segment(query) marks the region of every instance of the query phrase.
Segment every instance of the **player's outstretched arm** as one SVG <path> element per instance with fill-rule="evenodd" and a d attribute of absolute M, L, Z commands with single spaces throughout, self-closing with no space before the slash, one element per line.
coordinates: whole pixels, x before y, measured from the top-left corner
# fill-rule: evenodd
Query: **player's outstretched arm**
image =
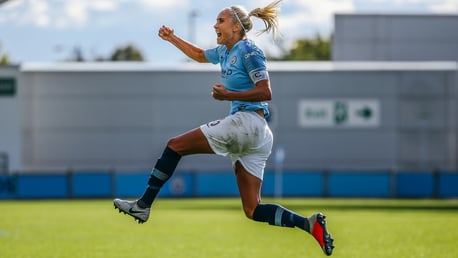
<path fill-rule="evenodd" d="M 166 26 L 162 26 L 159 30 L 158 34 L 160 38 L 171 43 L 179 49 L 186 55 L 190 58 L 198 62 L 205 63 L 209 62 L 208 61 L 205 56 L 204 51 L 204 50 L 183 39 L 178 36 L 174 34 L 174 30 L 171 28 Z"/>

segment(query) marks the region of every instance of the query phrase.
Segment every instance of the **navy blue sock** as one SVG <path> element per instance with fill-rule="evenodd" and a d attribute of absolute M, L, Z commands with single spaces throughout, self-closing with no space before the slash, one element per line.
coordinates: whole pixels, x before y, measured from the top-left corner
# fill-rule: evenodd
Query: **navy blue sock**
<path fill-rule="evenodd" d="M 275 204 L 258 204 L 254 211 L 253 218 L 254 221 L 262 222 L 266 222 L 272 225 L 284 227 L 298 227 L 308 232 L 310 231 L 309 226 L 307 219 L 279 205 Z"/>
<path fill-rule="evenodd" d="M 175 170 L 177 165 L 181 158 L 181 156 L 167 146 L 163 152 L 162 156 L 158 160 L 151 173 L 150 177 L 148 181 L 148 186 L 140 199 L 139 198 L 138 204 L 140 207 L 147 208 L 151 207 L 153 202 L 161 188 L 165 183 L 172 175 Z"/>

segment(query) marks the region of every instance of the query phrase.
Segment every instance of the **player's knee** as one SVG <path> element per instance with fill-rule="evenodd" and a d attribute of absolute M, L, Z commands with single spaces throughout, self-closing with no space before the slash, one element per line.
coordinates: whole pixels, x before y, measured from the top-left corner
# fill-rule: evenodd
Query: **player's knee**
<path fill-rule="evenodd" d="M 243 206 L 243 209 L 246 217 L 250 219 L 253 219 L 254 209 L 255 211 L 256 206 L 252 207 L 254 206 Z"/>
<path fill-rule="evenodd" d="M 177 137 L 174 137 L 170 138 L 167 142 L 167 146 L 171 149 L 178 153 L 180 152 L 180 143 Z"/>

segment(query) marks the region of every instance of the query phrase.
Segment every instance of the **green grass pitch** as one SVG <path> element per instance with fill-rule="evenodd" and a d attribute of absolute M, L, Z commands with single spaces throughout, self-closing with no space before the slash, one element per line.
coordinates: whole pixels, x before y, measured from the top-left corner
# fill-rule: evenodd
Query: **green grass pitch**
<path fill-rule="evenodd" d="M 113 207 L 111 200 L 37 201 L 0 201 L 0 257 L 6 258 L 99 257 L 155 257 L 180 258 L 197 257 L 201 258 L 236 257 L 259 258 L 326 257 L 312 237 L 299 229 L 274 227 L 263 223 L 252 222 L 244 217 L 239 199 L 158 199 L 155 204 L 149 221 L 141 225 L 137 224 L 132 218 L 118 212 Z M 264 202 L 276 202 L 290 209 L 307 216 L 315 211 L 323 211 L 327 216 L 328 226 L 334 238 L 336 247 L 331 257 L 366 258 L 409 257 L 418 258 L 425 257 L 452 258 L 458 257 L 458 200 L 415 200 L 327 199 L 263 199 Z"/>

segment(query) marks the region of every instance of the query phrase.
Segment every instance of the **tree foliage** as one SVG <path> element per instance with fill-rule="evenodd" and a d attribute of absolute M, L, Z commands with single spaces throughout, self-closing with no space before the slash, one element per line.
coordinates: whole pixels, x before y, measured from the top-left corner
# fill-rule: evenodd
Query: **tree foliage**
<path fill-rule="evenodd" d="M 281 57 L 276 59 L 277 60 L 299 61 L 300 60 L 319 61 L 330 60 L 331 46 L 331 39 L 325 39 L 318 35 L 316 37 L 311 39 L 307 38 L 299 39 L 295 42 L 292 48 L 285 54 Z"/>
<path fill-rule="evenodd" d="M 140 50 L 139 50 L 134 46 L 129 44 L 128 46 L 116 48 L 110 58 L 111 61 L 144 61 L 143 56 Z"/>
<path fill-rule="evenodd" d="M 6 54 L 2 54 L 1 56 L 0 54 L 0 65 L 8 65 L 10 62 L 8 56 Z"/>
<path fill-rule="evenodd" d="M 95 62 L 112 61 L 144 61 L 143 55 L 140 50 L 133 45 L 129 44 L 129 45 L 121 47 L 115 48 L 111 54 L 105 57 L 101 56 L 97 56 L 90 60 L 85 57 L 83 49 L 79 46 L 74 47 L 70 57 L 65 60 L 67 61 L 76 62 L 97 61 Z"/>
<path fill-rule="evenodd" d="M 292 48 L 286 51 L 282 56 L 275 58 L 268 58 L 272 60 L 291 61 L 298 61 L 302 60 L 313 61 L 321 61 L 330 60 L 331 56 L 331 38 L 326 39 L 318 35 L 314 38 L 304 38 L 296 40 Z M 114 50 L 111 55 L 105 58 L 103 57 L 98 57 L 93 60 L 96 61 L 144 61 L 143 55 L 139 49 L 131 44 L 116 48 Z M 88 61 L 83 54 L 81 47 L 77 46 L 73 50 L 67 61 L 72 61 L 83 62 Z M 8 55 L 2 51 L 1 43 L 0 46 L 0 64 L 9 64 L 10 62 Z"/>
<path fill-rule="evenodd" d="M 5 53 L 3 53 L 2 46 L 0 42 L 0 65 L 8 65 L 10 62 L 8 55 Z"/>
<path fill-rule="evenodd" d="M 85 60 L 83 52 L 81 48 L 82 47 L 77 46 L 73 49 L 73 53 L 72 56 L 70 60 L 72 61 L 81 62 L 85 62 Z"/>

